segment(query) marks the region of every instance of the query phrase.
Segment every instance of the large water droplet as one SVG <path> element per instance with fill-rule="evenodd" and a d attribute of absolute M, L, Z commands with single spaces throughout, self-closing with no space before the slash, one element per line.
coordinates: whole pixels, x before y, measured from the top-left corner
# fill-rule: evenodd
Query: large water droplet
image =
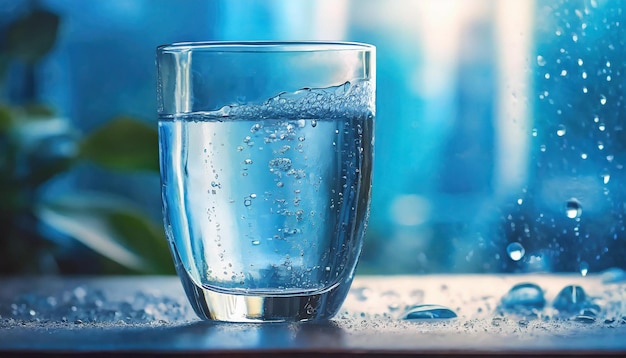
<path fill-rule="evenodd" d="M 622 282 L 626 281 L 626 271 L 620 268 L 614 267 L 615 268 L 610 268 L 601 273 L 602 281 L 604 283 L 615 283 Z"/>
<path fill-rule="evenodd" d="M 538 309 L 542 309 L 545 305 L 545 300 L 543 290 L 538 285 L 531 283 L 521 283 L 512 287 L 506 295 L 502 299 L 502 304 L 503 308 L 511 310 L 519 310 L 523 312 L 527 310 Z"/>
<path fill-rule="evenodd" d="M 579 218 L 581 216 L 582 212 L 582 207 L 580 203 L 577 199 L 574 198 L 570 198 L 566 203 L 565 208 L 567 217 L 571 219 Z"/>
<path fill-rule="evenodd" d="M 523 257 L 525 253 L 525 249 L 524 248 L 521 244 L 517 242 L 513 242 L 508 245 L 506 250 L 508 255 L 514 261 L 518 261 Z"/>
<path fill-rule="evenodd" d="M 585 292 L 583 288 L 579 286 L 575 285 L 568 285 L 561 290 L 558 294 L 554 300 L 553 305 L 554 308 L 561 312 L 565 312 L 569 313 L 578 312 L 582 309 L 587 305 L 587 297 Z"/>
<path fill-rule="evenodd" d="M 406 311 L 402 318 L 406 320 L 434 319 L 449 319 L 457 317 L 456 313 L 450 309 L 444 306 L 431 304 L 424 304 L 411 307 L 411 308 Z"/>

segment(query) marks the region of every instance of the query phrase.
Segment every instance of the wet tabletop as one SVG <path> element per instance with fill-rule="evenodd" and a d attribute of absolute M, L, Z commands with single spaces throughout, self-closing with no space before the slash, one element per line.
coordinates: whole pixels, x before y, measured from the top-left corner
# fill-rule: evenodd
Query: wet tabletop
<path fill-rule="evenodd" d="M 331 321 L 308 323 L 237 324 L 199 321 L 191 311 L 177 277 L 21 278 L 0 278 L 0 353 L 41 352 L 115 352 L 253 354 L 261 352 L 276 354 L 313 353 L 357 354 L 378 353 L 390 354 L 427 353 L 503 354 L 570 353 L 594 352 L 601 355 L 626 354 L 626 281 L 622 272 L 608 272 L 601 275 L 508 275 L 361 276 L 356 278 L 346 302 L 337 317 Z"/>

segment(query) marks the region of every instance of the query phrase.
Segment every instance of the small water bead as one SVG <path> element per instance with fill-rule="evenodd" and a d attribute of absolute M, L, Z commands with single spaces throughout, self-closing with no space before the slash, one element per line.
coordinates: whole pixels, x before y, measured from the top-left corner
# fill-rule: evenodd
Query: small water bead
<path fill-rule="evenodd" d="M 524 257 L 525 253 L 525 248 L 518 242 L 512 242 L 507 246 L 506 250 L 509 257 L 514 261 L 518 261 Z"/>
<path fill-rule="evenodd" d="M 417 305 L 410 308 L 406 311 L 402 318 L 406 320 L 418 320 L 441 319 L 449 319 L 456 318 L 457 314 L 449 308 L 444 306 L 433 304 L 424 304 L 420 305 Z"/>
<path fill-rule="evenodd" d="M 556 134 L 559 136 L 564 136 L 566 133 L 566 127 L 563 125 L 559 125 L 557 129 Z"/>
<path fill-rule="evenodd" d="M 589 265 L 587 262 L 583 261 L 582 261 L 579 266 L 579 270 L 582 276 L 585 277 L 587 274 L 589 270 Z"/>
<path fill-rule="evenodd" d="M 543 56 L 539 55 L 537 57 L 537 64 L 540 66 L 545 66 L 547 62 Z"/>
<path fill-rule="evenodd" d="M 567 201 L 565 206 L 566 216 L 571 219 L 575 219 L 580 217 L 582 213 L 582 206 L 580 202 L 575 198 L 572 198 Z"/>

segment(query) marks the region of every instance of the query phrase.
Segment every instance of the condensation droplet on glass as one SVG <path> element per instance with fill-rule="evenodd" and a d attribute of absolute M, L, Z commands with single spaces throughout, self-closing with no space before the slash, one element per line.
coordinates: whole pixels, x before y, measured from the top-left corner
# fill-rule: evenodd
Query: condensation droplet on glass
<path fill-rule="evenodd" d="M 587 262 L 583 261 L 580 264 L 579 269 L 582 276 L 585 277 L 587 274 L 589 270 L 589 265 Z"/>
<path fill-rule="evenodd" d="M 575 219 L 580 217 L 582 213 L 582 206 L 580 202 L 575 198 L 572 198 L 567 201 L 565 206 L 566 216 L 571 219 Z"/>
<path fill-rule="evenodd" d="M 557 129 L 556 135 L 557 134 L 559 136 L 564 136 L 566 133 L 566 127 L 563 125 L 559 125 Z"/>
<path fill-rule="evenodd" d="M 601 174 L 601 175 L 604 184 L 608 184 L 610 180 L 610 175 L 608 171 L 606 171 Z"/>
<path fill-rule="evenodd" d="M 538 55 L 537 58 L 537 64 L 540 66 L 544 66 L 546 65 L 546 61 L 544 57 L 540 55 Z"/>
<path fill-rule="evenodd" d="M 523 246 L 518 242 L 512 242 L 507 246 L 506 250 L 509 257 L 514 261 L 519 261 L 525 254 L 525 250 Z"/>

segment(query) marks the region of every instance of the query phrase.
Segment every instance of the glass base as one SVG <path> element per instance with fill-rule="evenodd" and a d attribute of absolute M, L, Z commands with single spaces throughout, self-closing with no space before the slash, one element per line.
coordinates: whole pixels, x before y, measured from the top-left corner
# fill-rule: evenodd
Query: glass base
<path fill-rule="evenodd" d="M 330 319 L 337 313 L 347 294 L 351 282 L 344 282 L 324 292 L 305 295 L 281 296 L 259 295 L 237 295 L 213 291 L 196 285 L 183 270 L 179 270 L 179 276 L 186 293 L 195 312 L 201 319 L 232 322 L 284 322 L 318 320 Z"/>

